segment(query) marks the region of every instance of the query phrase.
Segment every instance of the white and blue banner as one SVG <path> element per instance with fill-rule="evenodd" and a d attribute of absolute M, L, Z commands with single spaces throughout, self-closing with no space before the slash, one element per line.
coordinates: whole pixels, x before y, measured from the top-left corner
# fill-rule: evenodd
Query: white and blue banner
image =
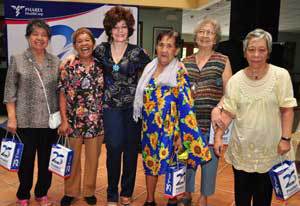
<path fill-rule="evenodd" d="M 114 5 L 95 4 L 87 3 L 61 2 L 33 1 L 35 0 L 4 0 L 4 7 L 5 21 L 7 25 L 8 58 L 13 54 L 19 54 L 29 47 L 25 35 L 26 28 L 28 21 L 36 18 L 43 19 L 51 26 L 52 36 L 49 46 L 48 51 L 53 54 L 57 55 L 59 58 L 63 58 L 73 52 L 72 37 L 72 33 L 77 29 L 81 27 L 87 27 L 92 31 L 96 41 L 96 45 L 108 40 L 104 30 L 103 25 L 104 14 Z M 125 7 L 130 9 L 133 14 L 136 21 L 133 35 L 130 38 L 130 43 L 137 44 L 137 31 L 138 11 L 138 7 L 126 6 Z"/>

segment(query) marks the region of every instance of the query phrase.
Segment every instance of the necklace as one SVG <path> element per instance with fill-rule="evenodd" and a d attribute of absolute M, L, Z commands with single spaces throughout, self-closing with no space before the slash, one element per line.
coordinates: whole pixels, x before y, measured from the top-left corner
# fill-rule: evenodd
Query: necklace
<path fill-rule="evenodd" d="M 251 73 L 246 76 L 248 76 L 252 79 L 256 80 L 260 79 L 267 73 L 268 69 L 268 65 L 267 65 L 262 69 L 256 70 L 258 69 L 248 67 L 248 73 Z"/>
<path fill-rule="evenodd" d="M 120 68 L 119 64 L 122 59 L 127 48 L 127 44 L 121 49 L 123 50 L 118 50 L 121 52 L 117 52 L 117 50 L 113 44 L 111 44 L 111 48 L 112 58 L 114 63 L 112 68 L 113 70 L 113 72 L 119 72 Z"/>

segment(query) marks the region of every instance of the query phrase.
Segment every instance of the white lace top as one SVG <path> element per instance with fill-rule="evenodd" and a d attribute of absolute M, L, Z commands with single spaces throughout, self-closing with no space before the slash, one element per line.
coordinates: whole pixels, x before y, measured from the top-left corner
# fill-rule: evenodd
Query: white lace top
<path fill-rule="evenodd" d="M 234 166 L 234 168 L 248 172 L 255 172 L 264 173 L 280 161 L 277 151 L 277 147 L 281 136 L 281 120 L 280 107 L 293 107 L 297 106 L 296 100 L 293 96 L 293 90 L 290 76 L 287 70 L 270 64 L 267 74 L 261 80 L 250 80 L 245 74 L 244 70 L 237 72 L 229 81 L 226 87 L 224 103 L 224 109 L 237 116 L 234 122 L 232 137 L 225 155 L 226 161 Z"/>

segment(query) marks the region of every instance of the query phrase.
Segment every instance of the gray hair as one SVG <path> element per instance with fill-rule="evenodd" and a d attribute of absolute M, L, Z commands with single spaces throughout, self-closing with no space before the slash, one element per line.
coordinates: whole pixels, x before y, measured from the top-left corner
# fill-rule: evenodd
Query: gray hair
<path fill-rule="evenodd" d="M 268 52 L 269 56 L 272 50 L 272 37 L 270 33 L 262 29 L 260 29 L 258 28 L 248 33 L 246 37 L 243 42 L 243 52 L 245 53 L 248 46 L 249 42 L 252 38 L 265 39 L 267 44 Z"/>
<path fill-rule="evenodd" d="M 202 26 L 206 25 L 207 24 L 211 24 L 213 26 L 216 37 L 216 44 L 218 44 L 220 42 L 221 38 L 221 27 L 218 21 L 215 19 L 209 17 L 205 17 L 202 21 L 198 22 L 194 30 L 194 40 L 196 40 L 197 33 L 198 33 Z"/>

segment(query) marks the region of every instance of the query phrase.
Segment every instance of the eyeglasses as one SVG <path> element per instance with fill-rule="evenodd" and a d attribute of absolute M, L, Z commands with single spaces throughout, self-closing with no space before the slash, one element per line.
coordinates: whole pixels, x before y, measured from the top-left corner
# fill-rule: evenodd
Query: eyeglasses
<path fill-rule="evenodd" d="M 245 50 L 250 54 L 253 54 L 257 52 L 257 53 L 262 54 L 267 53 L 268 52 L 267 48 L 261 48 L 249 47 Z"/>
<path fill-rule="evenodd" d="M 206 30 L 199 30 L 197 33 L 201 35 L 205 35 L 210 36 L 214 35 L 216 33 L 214 31 Z"/>

